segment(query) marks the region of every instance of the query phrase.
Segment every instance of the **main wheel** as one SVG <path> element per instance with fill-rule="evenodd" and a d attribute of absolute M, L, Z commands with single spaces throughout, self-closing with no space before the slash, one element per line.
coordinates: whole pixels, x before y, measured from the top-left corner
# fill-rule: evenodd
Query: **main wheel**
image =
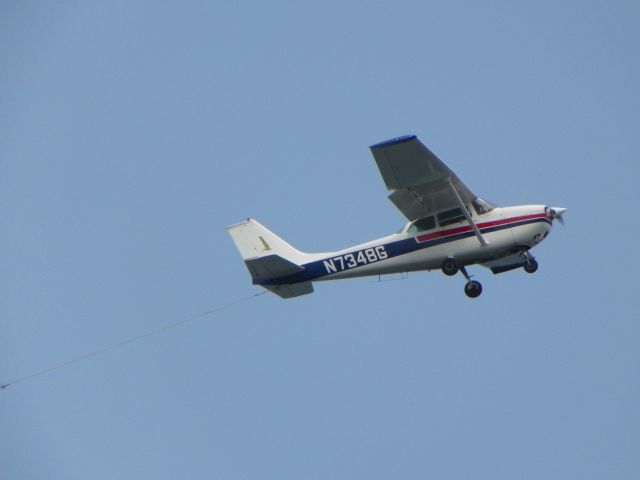
<path fill-rule="evenodd" d="M 529 263 L 525 264 L 523 268 L 528 273 L 532 273 L 536 272 L 538 268 L 538 264 L 536 260 L 534 259 L 530 259 Z"/>
<path fill-rule="evenodd" d="M 468 282 L 467 282 L 464 289 L 466 295 L 471 298 L 477 298 L 482 292 L 482 286 L 479 281 L 472 280 Z"/>
<path fill-rule="evenodd" d="M 443 262 L 441 267 L 442 271 L 445 275 L 452 276 L 457 274 L 459 270 L 459 267 L 456 262 L 454 258 L 448 258 L 443 261 Z"/>

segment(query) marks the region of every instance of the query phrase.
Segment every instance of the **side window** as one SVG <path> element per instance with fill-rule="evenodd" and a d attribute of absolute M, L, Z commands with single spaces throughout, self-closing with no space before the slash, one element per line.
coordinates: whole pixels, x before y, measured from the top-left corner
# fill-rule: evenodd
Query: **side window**
<path fill-rule="evenodd" d="M 461 221 L 465 218 L 460 208 L 456 208 L 448 210 L 438 213 L 438 222 L 440 226 L 444 226 Z"/>
<path fill-rule="evenodd" d="M 435 228 L 435 218 L 432 216 L 430 216 L 414 221 L 407 230 L 407 233 L 414 234 L 422 231 L 429 230 Z"/>

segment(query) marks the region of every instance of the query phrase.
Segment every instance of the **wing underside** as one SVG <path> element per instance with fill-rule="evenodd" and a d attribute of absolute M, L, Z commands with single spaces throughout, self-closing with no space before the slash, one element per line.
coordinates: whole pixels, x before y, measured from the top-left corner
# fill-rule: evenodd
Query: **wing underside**
<path fill-rule="evenodd" d="M 470 202 L 476 197 L 453 171 L 422 143 L 415 135 L 411 135 L 394 139 L 379 143 L 370 147 L 386 186 L 391 192 L 389 198 L 400 211 L 411 221 L 431 215 L 436 212 L 459 206 L 459 202 L 451 186 L 453 186 L 464 203 Z"/>

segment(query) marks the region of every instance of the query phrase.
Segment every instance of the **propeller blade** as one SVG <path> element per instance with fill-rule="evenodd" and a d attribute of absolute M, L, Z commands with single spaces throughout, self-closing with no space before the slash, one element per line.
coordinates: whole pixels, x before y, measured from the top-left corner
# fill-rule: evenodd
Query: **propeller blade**
<path fill-rule="evenodd" d="M 565 222 L 564 224 L 563 214 L 566 212 L 567 208 L 557 207 L 552 207 L 551 209 L 551 213 L 554 220 L 558 220 L 560 224 L 564 226 Z"/>

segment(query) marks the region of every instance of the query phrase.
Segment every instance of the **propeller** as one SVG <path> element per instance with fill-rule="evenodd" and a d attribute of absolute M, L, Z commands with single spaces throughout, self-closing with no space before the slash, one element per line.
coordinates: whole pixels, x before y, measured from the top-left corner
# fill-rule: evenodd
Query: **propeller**
<path fill-rule="evenodd" d="M 558 220 L 559 223 L 564 226 L 564 222 L 563 215 L 565 211 L 566 213 L 567 208 L 557 207 L 547 207 L 547 216 L 553 220 Z"/>

